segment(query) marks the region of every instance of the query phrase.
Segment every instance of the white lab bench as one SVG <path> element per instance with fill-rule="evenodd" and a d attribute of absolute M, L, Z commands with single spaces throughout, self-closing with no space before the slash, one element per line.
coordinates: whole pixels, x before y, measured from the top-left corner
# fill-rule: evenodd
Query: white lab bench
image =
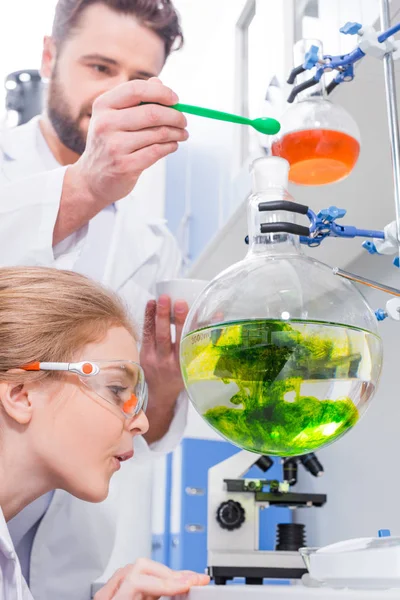
<path fill-rule="evenodd" d="M 202 588 L 193 588 L 185 600 L 302 600 L 400 600 L 400 589 L 384 590 L 337 590 L 323 587 L 315 588 L 308 587 L 300 585 L 266 585 L 260 586 L 244 585 L 210 586 Z"/>

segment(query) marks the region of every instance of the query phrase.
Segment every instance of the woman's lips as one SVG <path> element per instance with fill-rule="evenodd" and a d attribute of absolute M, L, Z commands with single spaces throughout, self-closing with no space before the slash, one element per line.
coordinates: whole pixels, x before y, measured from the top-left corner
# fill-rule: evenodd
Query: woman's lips
<path fill-rule="evenodd" d="M 116 455 L 117 460 L 121 461 L 119 462 L 124 462 L 132 458 L 134 454 L 133 450 L 131 450 L 122 454 Z"/>

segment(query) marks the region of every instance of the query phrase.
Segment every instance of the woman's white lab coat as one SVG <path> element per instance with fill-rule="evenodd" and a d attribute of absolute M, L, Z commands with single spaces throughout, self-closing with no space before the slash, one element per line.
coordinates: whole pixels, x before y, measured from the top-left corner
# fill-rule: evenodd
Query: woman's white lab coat
<path fill-rule="evenodd" d="M 187 401 L 183 394 L 178 401 L 175 416 L 167 435 L 149 450 L 144 440 L 140 438 L 135 444 L 136 455 L 134 461 L 128 461 L 112 479 L 109 498 L 101 504 L 91 504 L 80 501 L 61 491 L 56 491 L 51 504 L 40 525 L 33 544 L 30 568 L 30 587 L 35 600 L 89 600 L 91 596 L 91 583 L 97 580 L 106 581 L 113 571 L 140 556 L 149 556 L 151 548 L 151 507 L 152 459 L 159 453 L 169 452 L 178 444 L 186 425 Z M 2 133 L 0 140 L 0 265 L 37 265 L 54 266 L 72 269 L 86 235 L 55 262 L 52 246 L 53 227 L 57 218 L 65 168 L 58 168 L 44 173 L 36 142 L 38 122 L 34 120 L 26 125 Z M 147 301 L 154 296 L 155 281 L 177 277 L 180 266 L 180 255 L 176 242 L 163 222 L 144 222 L 140 205 L 133 195 L 116 203 L 116 220 L 103 282 L 119 293 L 125 300 L 139 326 Z"/>
<path fill-rule="evenodd" d="M 2 511 L 0 507 L 0 596 L 1 600 L 32 600 L 31 594 L 22 576 L 21 569 Z"/>

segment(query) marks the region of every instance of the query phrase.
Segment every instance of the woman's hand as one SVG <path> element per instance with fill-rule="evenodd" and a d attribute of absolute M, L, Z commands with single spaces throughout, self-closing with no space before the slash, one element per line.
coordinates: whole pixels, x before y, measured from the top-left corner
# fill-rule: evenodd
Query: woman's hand
<path fill-rule="evenodd" d="M 94 600 L 156 600 L 163 596 L 174 596 L 187 593 L 192 586 L 203 586 L 208 584 L 210 580 L 208 576 L 199 574 L 189 571 L 174 571 L 163 565 L 147 559 L 139 559 L 135 564 L 127 566 L 117 571 L 104 587 L 95 595 Z"/>

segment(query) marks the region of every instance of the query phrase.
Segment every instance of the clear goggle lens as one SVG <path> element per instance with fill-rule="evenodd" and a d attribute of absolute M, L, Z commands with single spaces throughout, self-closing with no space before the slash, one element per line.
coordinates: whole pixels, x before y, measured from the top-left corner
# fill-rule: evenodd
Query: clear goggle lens
<path fill-rule="evenodd" d="M 98 374 L 87 376 L 80 376 L 81 381 L 103 399 L 119 408 L 126 416 L 135 416 L 142 410 L 146 410 L 147 404 L 147 387 L 142 368 L 137 364 L 133 362 L 114 362 L 94 361 L 92 362 L 100 368 Z"/>

